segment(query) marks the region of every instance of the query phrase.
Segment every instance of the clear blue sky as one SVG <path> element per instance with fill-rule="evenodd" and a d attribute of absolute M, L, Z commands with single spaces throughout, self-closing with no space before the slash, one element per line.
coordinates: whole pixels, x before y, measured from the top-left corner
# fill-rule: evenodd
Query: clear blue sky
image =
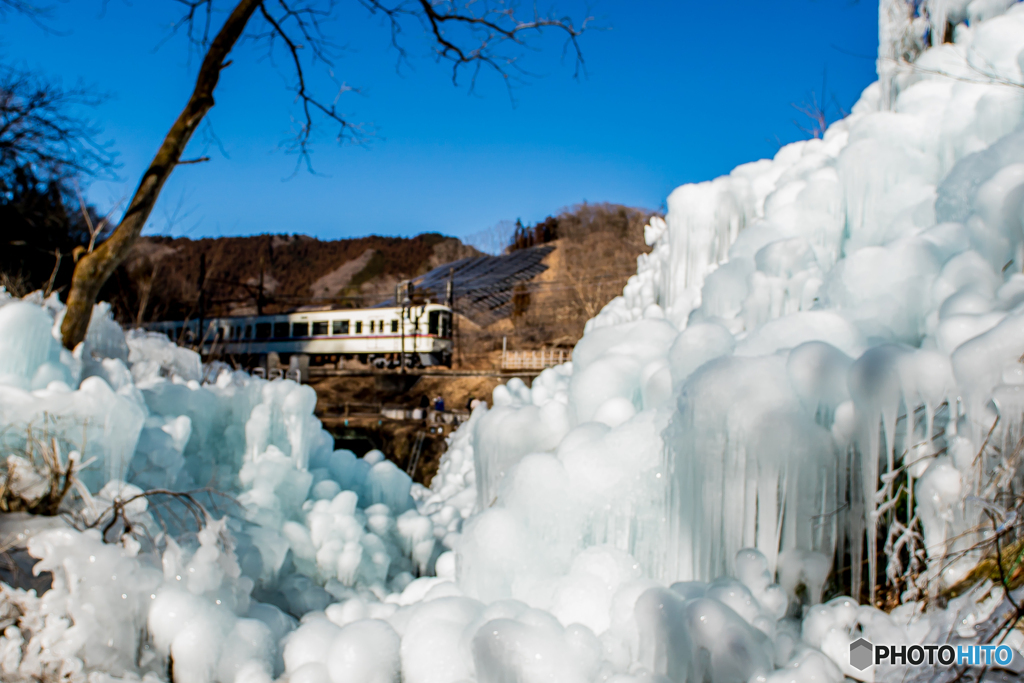
<path fill-rule="evenodd" d="M 366 146 L 338 145 L 326 126 L 312 158 L 319 175 L 293 174 L 296 159 L 281 151 L 295 113 L 282 70 L 246 46 L 235 51 L 233 65 L 224 72 L 209 119 L 225 153 L 197 136 L 186 156 L 209 153 L 212 162 L 178 168 L 164 190 L 148 231 L 195 237 L 282 232 L 335 238 L 368 234 L 411 235 L 431 230 L 461 237 L 486 230 L 503 220 L 533 222 L 579 201 L 608 201 L 658 209 L 674 186 L 726 174 L 735 165 L 774 154 L 780 143 L 805 137 L 793 122 L 801 116 L 791 107 L 819 91 L 827 68 L 829 96 L 848 109 L 874 77 L 878 4 L 867 0 L 744 0 L 731 1 L 599 0 L 591 10 L 605 30 L 587 32 L 582 39 L 588 76 L 574 81 L 572 60 L 561 60 L 561 42 L 549 41 L 526 64 L 540 75 L 516 88 L 514 105 L 497 78 L 485 75 L 474 94 L 452 86 L 448 66 L 435 64 L 421 35 L 409 34 L 410 65 L 398 71 L 386 26 L 368 16 L 355 0 L 343 0 L 337 23 L 328 29 L 348 49 L 335 66 L 338 79 L 363 90 L 339 101 L 352 120 L 372 125 L 377 134 Z M 71 83 L 80 79 L 112 97 L 92 114 L 120 156 L 119 182 L 94 182 L 88 197 L 103 209 L 129 193 L 191 91 L 197 63 L 180 37 L 161 42 L 181 7 L 168 0 L 72 0 L 57 4 L 50 34 L 17 16 L 0 23 L 0 56 Z M 583 3 L 559 0 L 558 6 L 572 12 Z"/>

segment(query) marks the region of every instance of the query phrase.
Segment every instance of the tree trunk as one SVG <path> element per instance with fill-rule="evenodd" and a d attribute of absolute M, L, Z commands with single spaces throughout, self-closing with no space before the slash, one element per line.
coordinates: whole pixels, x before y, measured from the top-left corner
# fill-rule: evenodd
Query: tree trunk
<path fill-rule="evenodd" d="M 248 21 L 264 0 L 240 0 L 208 48 L 197 77 L 196 84 L 188 103 L 167 134 L 160 148 L 143 176 L 123 218 L 114 233 L 92 252 L 83 256 L 76 265 L 67 301 L 67 309 L 61 328 L 64 347 L 72 349 L 85 338 L 94 304 L 102 286 L 125 258 L 142 231 L 164 184 L 180 160 L 187 144 L 205 115 L 214 105 L 213 94 L 226 58 L 241 35 Z"/>

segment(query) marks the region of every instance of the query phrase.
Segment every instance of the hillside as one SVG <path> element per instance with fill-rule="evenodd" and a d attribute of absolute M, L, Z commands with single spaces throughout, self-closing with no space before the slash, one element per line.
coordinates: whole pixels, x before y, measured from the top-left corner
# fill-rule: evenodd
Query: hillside
<path fill-rule="evenodd" d="M 202 314 L 208 316 L 271 313 L 306 306 L 371 306 L 391 296 L 398 281 L 420 275 L 443 263 L 480 254 L 477 250 L 453 238 L 429 232 L 412 238 L 371 236 L 327 241 L 301 235 L 266 235 L 193 240 L 186 238 L 144 237 L 136 244 L 129 258 L 107 285 L 103 296 L 114 305 L 118 318 L 127 324 L 162 319 L 186 319 Z"/>
<path fill-rule="evenodd" d="M 495 367 L 499 360 L 503 341 L 512 350 L 531 350 L 559 347 L 567 351 L 582 337 L 586 322 L 598 314 L 605 305 L 622 292 L 627 280 L 636 272 L 638 256 L 651 250 L 644 240 L 644 226 L 655 213 L 649 210 L 608 203 L 586 203 L 567 208 L 532 226 L 521 226 L 512 238 L 509 251 L 539 248 L 550 249 L 542 261 L 546 269 L 528 282 L 517 284 L 512 294 L 508 315 L 486 326 L 463 325 L 460 329 L 462 343 L 456 358 L 463 364 L 474 367 Z"/>

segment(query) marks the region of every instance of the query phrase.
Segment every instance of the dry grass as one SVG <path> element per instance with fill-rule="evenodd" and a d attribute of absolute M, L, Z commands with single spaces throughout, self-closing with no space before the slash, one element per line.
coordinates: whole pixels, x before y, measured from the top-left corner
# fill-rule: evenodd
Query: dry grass
<path fill-rule="evenodd" d="M 32 289 L 30 280 L 22 270 L 15 272 L 0 271 L 0 286 L 8 292 L 12 297 L 21 298 L 28 294 Z"/>
<path fill-rule="evenodd" d="M 0 512 L 25 512 L 38 515 L 54 516 L 59 515 L 64 499 L 76 484 L 77 463 L 74 455 L 64 459 L 58 439 L 51 435 L 37 436 L 29 428 L 24 448 L 21 453 L 8 455 L 0 475 Z"/>

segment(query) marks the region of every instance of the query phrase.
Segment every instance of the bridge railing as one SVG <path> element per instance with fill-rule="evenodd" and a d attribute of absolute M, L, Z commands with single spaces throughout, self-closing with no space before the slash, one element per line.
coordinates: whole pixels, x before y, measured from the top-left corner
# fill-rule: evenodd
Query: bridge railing
<path fill-rule="evenodd" d="M 509 351 L 503 349 L 501 359 L 501 370 L 538 370 L 556 366 L 572 360 L 572 352 L 561 349 L 545 349 L 530 351 Z"/>

